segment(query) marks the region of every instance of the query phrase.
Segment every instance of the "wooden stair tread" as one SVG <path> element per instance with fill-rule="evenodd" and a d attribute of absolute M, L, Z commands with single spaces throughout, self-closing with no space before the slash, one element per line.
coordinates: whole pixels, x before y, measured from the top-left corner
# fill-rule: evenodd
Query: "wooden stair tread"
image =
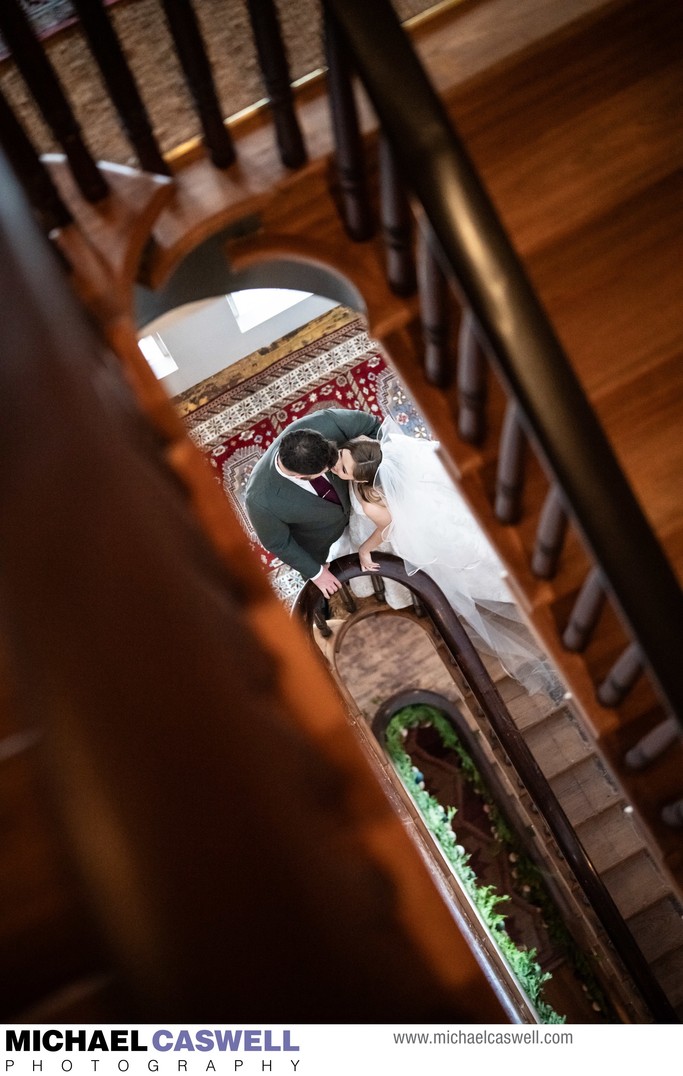
<path fill-rule="evenodd" d="M 683 918 L 680 904 L 671 897 L 666 897 L 653 906 L 629 918 L 628 924 L 641 950 L 648 961 L 654 961 L 667 954 L 677 951 L 680 968 L 683 974 Z"/>
<path fill-rule="evenodd" d="M 623 800 L 623 795 L 606 771 L 597 755 L 591 755 L 552 779 L 550 783 L 555 794 L 570 822 L 575 826 L 587 822 L 593 817 Z"/>
<path fill-rule="evenodd" d="M 621 804 L 613 804 L 599 814 L 575 825 L 576 831 L 589 857 L 600 874 L 644 847 L 642 836 L 628 815 L 625 815 Z"/>
<path fill-rule="evenodd" d="M 662 988 L 675 1008 L 679 1017 L 683 1022 L 683 958 L 680 949 L 652 961 L 651 968 Z"/>
<path fill-rule="evenodd" d="M 669 887 L 651 857 L 645 852 L 641 852 L 602 873 L 602 878 L 623 917 L 629 918 L 660 900 L 670 892 Z"/>
<path fill-rule="evenodd" d="M 572 768 L 592 755 L 592 745 L 566 709 L 562 709 L 549 716 L 545 721 L 535 724 L 526 730 L 525 740 L 547 778 L 551 779 Z"/>

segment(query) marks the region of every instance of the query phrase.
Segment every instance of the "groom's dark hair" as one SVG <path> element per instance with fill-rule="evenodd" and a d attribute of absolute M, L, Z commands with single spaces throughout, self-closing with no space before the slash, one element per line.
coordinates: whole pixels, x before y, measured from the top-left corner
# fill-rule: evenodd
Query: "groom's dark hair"
<path fill-rule="evenodd" d="M 304 428 L 284 434 L 280 443 L 279 452 L 279 458 L 284 467 L 295 474 L 304 476 L 315 475 L 335 465 L 338 455 L 338 447 L 314 429 Z"/>

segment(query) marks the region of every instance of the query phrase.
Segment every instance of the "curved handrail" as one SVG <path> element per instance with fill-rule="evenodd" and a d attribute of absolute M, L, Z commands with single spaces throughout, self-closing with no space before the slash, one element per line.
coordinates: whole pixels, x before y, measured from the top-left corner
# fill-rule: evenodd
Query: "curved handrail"
<path fill-rule="evenodd" d="M 683 682 L 676 635 L 683 618 L 683 596 L 676 577 L 645 516 L 588 401 L 484 187 L 392 7 L 388 0 L 323 0 L 345 37 L 357 70 L 394 151 L 404 181 L 421 204 L 440 247 L 444 269 L 456 280 L 488 340 L 497 370 L 523 410 L 527 431 L 563 491 L 567 506 L 605 578 L 606 583 L 630 631 L 639 642 L 653 679 L 679 722 L 683 726 Z"/>
<path fill-rule="evenodd" d="M 373 552 L 373 558 L 379 566 L 379 574 L 400 583 L 417 595 L 462 673 L 513 766 L 547 824 L 560 850 L 655 1018 L 658 1022 L 679 1023 L 678 1018 L 652 973 L 633 937 L 523 737 L 513 722 L 505 704 L 462 624 L 437 584 L 423 571 L 408 574 L 401 559 L 391 554 Z M 310 631 L 323 602 L 322 592 L 309 581 L 296 598 L 293 611 L 301 616 Z M 334 560 L 329 568 L 342 583 L 364 574 L 356 553 Z"/>

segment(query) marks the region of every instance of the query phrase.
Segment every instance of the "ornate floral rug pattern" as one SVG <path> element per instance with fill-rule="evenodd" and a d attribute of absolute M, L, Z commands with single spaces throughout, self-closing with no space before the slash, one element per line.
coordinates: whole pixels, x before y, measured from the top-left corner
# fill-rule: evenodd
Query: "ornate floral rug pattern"
<path fill-rule="evenodd" d="M 414 437 L 430 437 L 429 431 L 394 372 L 388 367 L 377 344 L 368 337 L 362 319 L 354 318 L 302 346 L 294 346 L 262 370 L 203 402 L 188 413 L 186 404 L 179 403 L 190 436 L 208 457 L 220 484 L 255 547 L 278 595 L 289 605 L 303 584 L 300 575 L 259 546 L 244 507 L 246 484 L 255 464 L 276 437 L 293 421 L 320 409 L 334 407 L 365 410 L 382 418 L 390 416 Z"/>

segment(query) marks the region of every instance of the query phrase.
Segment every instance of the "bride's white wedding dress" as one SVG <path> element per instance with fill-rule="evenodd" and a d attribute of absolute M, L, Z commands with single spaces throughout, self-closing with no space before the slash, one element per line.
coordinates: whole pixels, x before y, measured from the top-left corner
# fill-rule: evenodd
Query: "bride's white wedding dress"
<path fill-rule="evenodd" d="M 421 569 L 435 581 L 452 607 L 459 615 L 478 649 L 497 657 L 509 673 L 521 681 L 529 691 L 562 687 L 554 682 L 548 664 L 522 619 L 504 579 L 504 568 L 438 457 L 439 443 L 406 436 L 394 422 L 386 420 L 380 433 L 382 459 L 375 481 L 383 496 L 392 519 L 386 530 L 380 551 L 392 552 L 403 559 L 409 574 Z M 352 489 L 352 508 L 348 534 L 355 551 L 376 527 L 364 513 L 362 504 Z"/>

